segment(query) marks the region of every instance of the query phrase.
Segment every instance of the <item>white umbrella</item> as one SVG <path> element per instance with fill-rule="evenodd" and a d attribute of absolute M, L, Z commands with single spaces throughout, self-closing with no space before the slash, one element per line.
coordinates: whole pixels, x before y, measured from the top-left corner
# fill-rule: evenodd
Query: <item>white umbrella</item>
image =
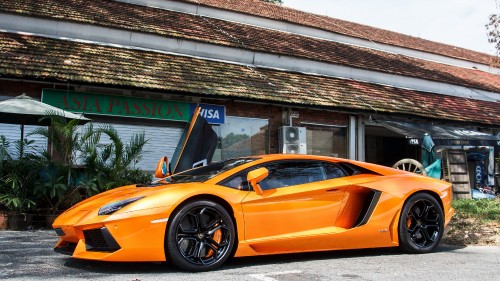
<path fill-rule="evenodd" d="M 23 94 L 14 98 L 6 100 L 0 102 L 0 123 L 19 124 L 21 125 L 21 141 L 24 141 L 24 125 L 31 125 L 50 126 L 50 118 L 42 118 L 46 117 L 48 112 L 61 116 L 69 120 L 78 119 L 80 124 L 85 124 L 91 120 L 80 114 L 75 114 L 41 102 L 30 97 L 23 93 Z M 21 143 L 21 157 L 22 155 L 22 145 Z"/>

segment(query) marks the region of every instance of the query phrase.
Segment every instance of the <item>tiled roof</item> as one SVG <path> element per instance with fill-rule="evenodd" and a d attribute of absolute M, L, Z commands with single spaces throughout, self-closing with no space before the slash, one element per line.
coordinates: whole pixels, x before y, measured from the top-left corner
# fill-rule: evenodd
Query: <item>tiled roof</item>
<path fill-rule="evenodd" d="M 76 83 L 87 83 L 95 85 L 124 87 L 136 89 L 174 92 L 207 97 L 222 97 L 301 106 L 307 105 L 334 110 L 358 111 L 371 113 L 400 114 L 447 120 L 479 123 L 499 126 L 500 122 L 500 102 L 488 102 L 427 93 L 342 79 L 265 69 L 251 68 L 246 66 L 152 52 L 39 37 L 9 33 L 0 33 L 0 77 L 21 78 L 51 81 L 68 81 Z"/>
<path fill-rule="evenodd" d="M 92 1 L 74 0 L 61 1 L 55 0 L 34 1 L 26 0 L 6 1 L 0 3 L 0 11 L 40 17 L 47 17 L 126 29 L 159 34 L 177 38 L 182 38 L 276 54 L 293 56 L 358 68 L 453 84 L 496 92 L 500 92 L 500 76 L 477 70 L 457 67 L 359 47 L 313 38 L 260 28 L 252 26 L 214 19 L 208 19 L 193 15 L 145 7 L 107 0 L 96 0 Z M 264 3 L 270 10 L 283 9 L 292 13 L 299 13 L 298 11 Z M 214 4 L 219 1 L 200 1 Z M 241 1 L 243 8 L 249 1 Z"/>
<path fill-rule="evenodd" d="M 264 2 L 260 0 L 241 0 L 237 1 L 231 0 L 174 0 L 180 2 L 186 2 L 229 10 L 262 17 L 279 20 L 312 27 L 350 36 L 373 41 L 442 55 L 485 64 L 490 64 L 493 57 L 483 53 L 445 44 L 432 41 L 382 29 L 356 23 L 301 11 L 294 9 Z"/>

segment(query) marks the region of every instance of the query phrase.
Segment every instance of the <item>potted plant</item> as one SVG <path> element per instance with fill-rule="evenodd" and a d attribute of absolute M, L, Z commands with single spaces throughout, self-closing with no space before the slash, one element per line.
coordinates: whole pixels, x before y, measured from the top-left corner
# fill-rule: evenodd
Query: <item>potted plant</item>
<path fill-rule="evenodd" d="M 33 200 L 33 195 L 31 191 L 33 188 L 33 183 L 38 171 L 34 155 L 29 152 L 22 156 L 24 157 L 17 160 L 12 158 L 7 150 L 9 143 L 4 136 L 0 136 L 0 202 L 8 212 L 8 220 L 9 228 L 15 230 L 25 229 L 31 222 L 31 217 L 27 212 L 35 207 L 36 203 Z M 34 141 L 20 140 L 16 144 L 16 150 L 23 146 L 29 147 Z"/>
<path fill-rule="evenodd" d="M 20 230 L 24 229 L 31 224 L 31 215 L 27 214 L 28 211 L 34 208 L 37 204 L 31 199 L 33 199 L 31 191 L 33 185 L 33 181 L 36 175 L 36 168 L 34 171 L 32 163 L 23 159 L 19 160 L 13 160 L 9 162 L 4 166 L 7 172 L 0 180 L 1 189 L 0 194 L 0 203 L 6 207 L 9 213 L 8 215 L 9 229 L 16 230 Z"/>
<path fill-rule="evenodd" d="M 39 163 L 43 167 L 40 172 L 40 176 L 34 188 L 35 195 L 45 204 L 49 211 L 46 215 L 46 220 L 47 226 L 51 226 L 53 220 L 57 217 L 59 209 L 65 200 L 75 194 L 76 189 L 72 187 L 75 181 L 75 176 L 73 167 L 79 145 L 79 134 L 78 132 L 79 120 L 67 120 L 64 116 L 60 116 L 57 112 L 48 111 L 45 116 L 40 120 L 49 119 L 51 126 L 47 127 L 39 127 L 32 131 L 29 135 L 40 135 L 46 138 L 50 145 L 39 155 Z"/>
<path fill-rule="evenodd" d="M 0 230 L 3 230 L 8 229 L 8 214 L 6 210 L 5 211 L 5 207 L 6 206 L 0 205 Z"/>
<path fill-rule="evenodd" d="M 10 159 L 10 155 L 7 150 L 9 143 L 5 136 L 1 134 L 0 139 L 0 179 L 3 178 L 5 171 L 4 166 L 7 160 Z M 0 205 L 0 230 L 3 230 L 8 228 L 8 214 L 6 209 L 4 205 Z M 2 194 L 2 190 L 0 189 L 0 194 Z M 2 188 L 2 186 L 0 186 L 0 188 Z"/>
<path fill-rule="evenodd" d="M 49 166 L 42 169 L 40 180 L 36 182 L 34 189 L 34 194 L 48 207 L 48 211 L 45 215 L 46 223 L 46 227 L 51 227 L 54 221 L 57 217 L 62 207 L 66 207 L 80 200 L 78 191 L 79 187 L 69 186 L 66 183 L 66 176 L 65 167 L 59 166 L 53 162 Z"/>

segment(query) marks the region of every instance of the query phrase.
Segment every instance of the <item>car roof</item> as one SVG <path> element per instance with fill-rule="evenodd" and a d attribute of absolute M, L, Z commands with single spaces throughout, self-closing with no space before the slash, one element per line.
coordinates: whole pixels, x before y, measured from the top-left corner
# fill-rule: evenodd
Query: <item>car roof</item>
<path fill-rule="evenodd" d="M 354 160 L 349 159 L 332 157 L 326 156 L 313 155 L 295 154 L 266 154 L 264 155 L 260 155 L 245 157 L 246 158 L 252 158 L 259 159 L 265 162 L 269 161 L 280 160 L 313 160 L 335 162 L 349 163 L 372 171 L 381 175 L 387 175 L 402 174 L 407 173 L 406 171 L 393 169 L 393 168 L 381 165 Z M 414 175 L 416 174 L 410 173 Z"/>
<path fill-rule="evenodd" d="M 248 158 L 256 158 L 268 160 L 277 160 L 296 159 L 317 160 L 326 160 L 338 162 L 339 161 L 349 161 L 348 159 L 344 159 L 325 156 L 314 155 L 294 154 L 264 154 L 266 155 L 261 155 L 251 156 Z"/>

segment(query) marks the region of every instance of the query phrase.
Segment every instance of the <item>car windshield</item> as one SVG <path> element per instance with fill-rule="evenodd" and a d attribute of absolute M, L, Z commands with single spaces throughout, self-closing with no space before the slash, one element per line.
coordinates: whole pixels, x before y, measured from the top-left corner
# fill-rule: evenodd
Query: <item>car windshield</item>
<path fill-rule="evenodd" d="M 206 166 L 201 167 L 192 169 L 181 173 L 176 174 L 166 178 L 166 181 L 170 183 L 178 183 L 199 182 L 203 182 L 208 180 L 224 172 L 237 167 L 244 164 L 257 160 L 259 158 L 237 158 L 210 164 Z"/>

